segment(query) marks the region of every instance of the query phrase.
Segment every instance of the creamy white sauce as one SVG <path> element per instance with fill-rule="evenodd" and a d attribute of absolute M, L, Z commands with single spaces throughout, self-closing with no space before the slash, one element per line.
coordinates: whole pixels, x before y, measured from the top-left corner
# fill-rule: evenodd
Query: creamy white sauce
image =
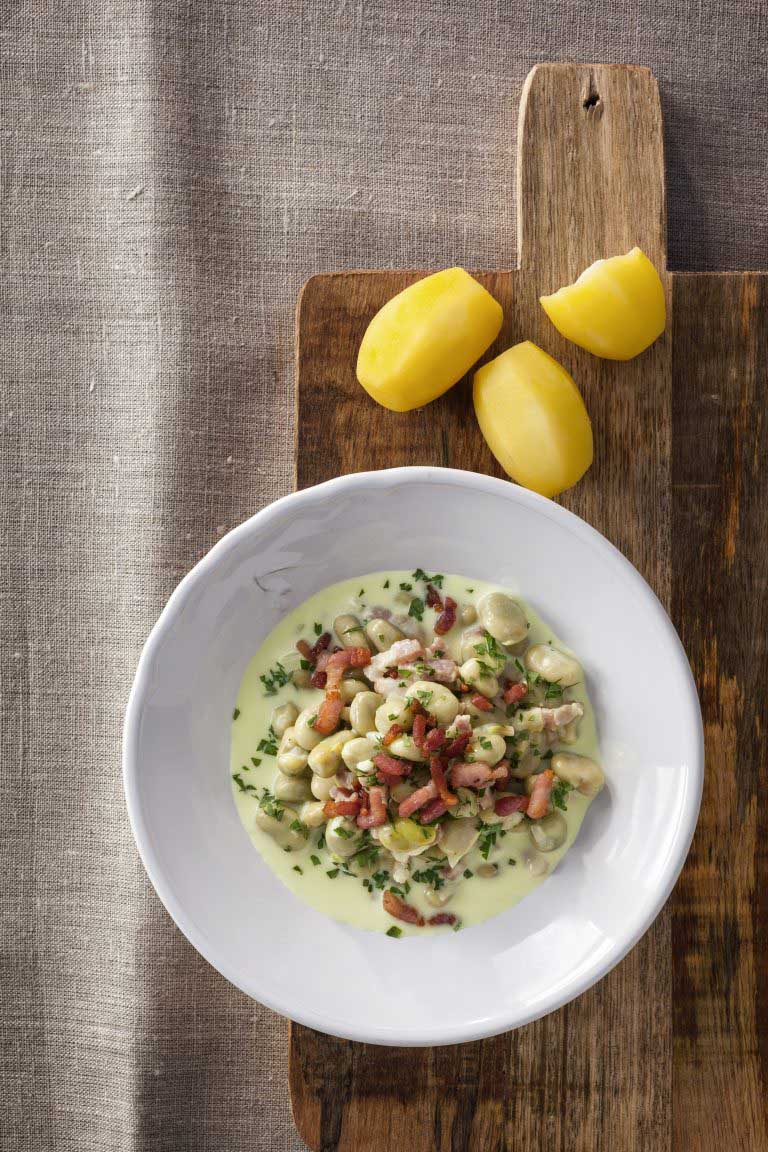
<path fill-rule="evenodd" d="M 383 572 L 341 582 L 321 590 L 284 618 L 264 641 L 247 668 L 240 686 L 232 725 L 230 768 L 247 785 L 272 790 L 277 773 L 275 757 L 258 750 L 259 743 L 268 733 L 272 711 L 280 704 L 291 700 L 300 710 L 323 700 L 323 691 L 284 686 L 274 695 L 266 695 L 260 677 L 281 662 L 289 668 L 298 666 L 297 640 L 303 637 L 314 644 L 314 622 L 331 632 L 334 617 L 347 611 L 361 618 L 370 616 L 372 607 L 385 607 L 397 614 L 406 614 L 411 597 L 425 595 L 425 585 L 415 582 L 411 572 Z M 396 924 L 404 935 L 451 930 L 446 928 L 414 927 L 391 918 L 382 908 L 382 891 L 367 892 L 359 878 L 347 876 L 340 869 L 334 879 L 326 874 L 337 867 L 326 852 L 316 849 L 321 829 L 312 831 L 305 847 L 287 852 L 254 822 L 259 798 L 250 791 L 242 791 L 233 778 L 233 797 L 243 825 L 258 852 L 279 878 L 297 896 L 328 916 L 364 929 L 385 932 Z M 461 867 L 474 873 L 451 886 L 455 893 L 443 909 L 459 917 L 463 928 L 480 922 L 516 903 L 543 882 L 573 844 L 591 799 L 574 790 L 567 795 L 567 837 L 561 848 L 544 854 L 535 851 L 525 826 L 498 836 L 486 862 L 476 847 L 461 860 Z M 600 761 L 594 715 L 584 682 L 568 689 L 568 699 L 579 701 L 584 707 L 576 743 L 553 746 Z M 453 597 L 460 605 L 475 604 L 485 592 L 508 590 L 479 580 L 446 574 L 441 592 Z M 550 643 L 562 651 L 571 652 L 519 596 L 514 596 L 530 621 L 529 644 Z M 426 886 L 412 881 L 406 899 L 428 917 L 442 910 L 429 905 L 424 897 Z M 442 641 L 449 654 L 458 660 L 458 649 L 464 627 L 460 621 Z M 496 863 L 500 869 L 494 878 L 477 877 L 475 869 L 486 863 Z M 527 867 L 527 858 L 543 862 L 547 870 L 538 877 Z M 435 615 L 429 608 L 424 613 L 425 635 L 430 638 Z M 433 863 L 421 855 L 411 867 L 417 870 Z M 400 584 L 412 584 L 412 593 L 400 591 Z M 321 858 L 320 866 L 312 863 L 311 855 Z M 262 761 L 256 767 L 251 758 Z"/>

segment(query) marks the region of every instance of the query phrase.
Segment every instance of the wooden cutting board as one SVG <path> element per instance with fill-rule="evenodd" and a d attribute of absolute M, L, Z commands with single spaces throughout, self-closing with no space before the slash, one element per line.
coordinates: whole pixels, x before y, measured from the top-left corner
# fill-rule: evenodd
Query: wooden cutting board
<path fill-rule="evenodd" d="M 561 501 L 601 531 L 637 566 L 670 610 L 694 668 L 704 711 L 707 756 L 704 801 L 693 848 L 674 895 L 649 932 L 616 969 L 576 1002 L 523 1029 L 481 1042 L 435 1049 L 390 1049 L 334 1039 L 294 1024 L 290 1036 L 290 1088 L 296 1128 L 311 1149 L 350 1152 L 499 1152 L 710 1152 L 768 1152 L 768 773 L 763 745 L 768 693 L 768 416 L 768 277 L 764 274 L 667 274 L 662 120 L 657 85 L 650 71 L 639 67 L 544 64 L 531 71 L 522 93 L 518 145 L 518 269 L 476 274 L 504 307 L 504 328 L 489 358 L 516 341 L 533 339 L 570 369 L 585 397 L 595 431 L 595 463 L 583 481 Z M 342 272 L 314 277 L 304 288 L 297 313 L 297 487 L 304 487 L 346 472 L 410 464 L 441 465 L 500 474 L 474 422 L 469 379 L 426 408 L 399 416 L 374 405 L 355 381 L 356 350 L 369 319 L 388 298 L 421 275 L 423 271 Z M 571 281 L 595 258 L 625 252 L 637 243 L 663 272 L 669 311 L 668 332 L 650 351 L 627 365 L 600 361 L 561 339 L 538 305 L 538 296 Z M 643 709 L 664 708 L 649 683 Z"/>

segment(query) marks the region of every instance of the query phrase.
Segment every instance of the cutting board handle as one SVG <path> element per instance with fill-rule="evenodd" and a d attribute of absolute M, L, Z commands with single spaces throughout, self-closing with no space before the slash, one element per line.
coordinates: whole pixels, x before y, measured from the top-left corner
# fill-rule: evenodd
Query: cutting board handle
<path fill-rule="evenodd" d="M 542 291 L 552 291 L 573 280 L 591 261 L 639 246 L 661 271 L 666 269 L 667 255 L 663 130 L 658 86 L 652 72 L 640 66 L 545 63 L 535 66 L 526 79 L 520 102 L 517 167 L 518 266 L 536 272 Z"/>

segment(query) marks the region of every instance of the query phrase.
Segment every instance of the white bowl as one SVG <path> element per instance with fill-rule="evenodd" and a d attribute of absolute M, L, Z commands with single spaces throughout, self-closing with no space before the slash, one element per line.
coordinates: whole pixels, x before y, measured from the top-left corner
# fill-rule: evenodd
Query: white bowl
<path fill-rule="evenodd" d="M 142 653 L 127 710 L 124 737 L 124 783 L 131 824 L 144 865 L 163 903 L 187 938 L 228 980 L 269 1007 L 315 1029 L 370 1043 L 421 1045 L 467 1041 L 517 1027 L 561 1006 L 603 977 L 641 937 L 666 901 L 686 856 L 698 815 L 703 773 L 703 740 L 699 705 L 685 653 L 659 601 L 631 564 L 591 527 L 558 505 L 510 483 L 465 472 L 428 468 L 407 468 L 346 476 L 277 501 L 224 537 L 181 583 L 167 604 Z M 262 639 L 283 615 L 317 590 L 350 575 L 416 566 L 495 581 L 524 596 L 584 661 L 598 721 L 607 787 L 592 805 L 572 849 L 547 881 L 515 907 L 460 933 L 397 940 L 355 929 L 327 918 L 292 895 L 263 863 L 238 819 L 230 790 L 229 745 L 231 715 L 242 673 Z"/>

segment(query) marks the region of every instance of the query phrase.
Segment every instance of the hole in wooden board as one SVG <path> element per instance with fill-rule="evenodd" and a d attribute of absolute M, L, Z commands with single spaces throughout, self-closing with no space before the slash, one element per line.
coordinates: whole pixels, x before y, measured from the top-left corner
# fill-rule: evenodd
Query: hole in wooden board
<path fill-rule="evenodd" d="M 600 102 L 600 97 L 598 93 L 594 92 L 590 92 L 590 93 L 583 102 L 584 109 L 588 109 L 596 107 Z"/>

